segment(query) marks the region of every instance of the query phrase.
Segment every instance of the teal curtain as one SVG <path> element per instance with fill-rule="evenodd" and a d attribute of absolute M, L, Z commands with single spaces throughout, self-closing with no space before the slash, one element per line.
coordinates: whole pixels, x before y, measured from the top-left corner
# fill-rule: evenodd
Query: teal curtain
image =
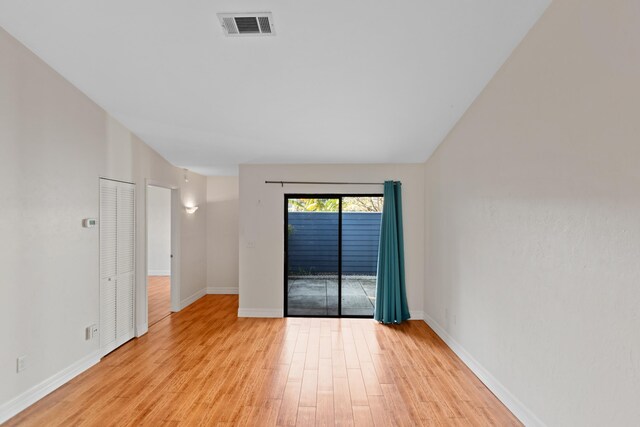
<path fill-rule="evenodd" d="M 406 295 L 404 260 L 401 183 L 387 180 L 384 185 L 384 201 L 382 217 L 377 272 L 376 305 L 374 319 L 384 324 L 400 323 L 410 318 Z"/>

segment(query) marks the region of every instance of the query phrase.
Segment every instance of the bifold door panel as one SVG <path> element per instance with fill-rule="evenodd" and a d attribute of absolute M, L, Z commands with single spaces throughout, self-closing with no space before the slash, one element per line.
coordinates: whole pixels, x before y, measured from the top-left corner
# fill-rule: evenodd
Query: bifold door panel
<path fill-rule="evenodd" d="M 134 320 L 135 285 L 135 188 L 133 184 L 101 179 L 100 184 L 100 338 L 101 354 L 106 354 L 125 342 L 133 338 L 135 333 Z"/>

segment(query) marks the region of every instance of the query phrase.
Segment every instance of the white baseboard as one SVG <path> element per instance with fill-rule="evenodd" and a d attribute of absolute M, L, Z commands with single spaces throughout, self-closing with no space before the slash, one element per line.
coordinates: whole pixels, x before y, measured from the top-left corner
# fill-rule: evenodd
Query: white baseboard
<path fill-rule="evenodd" d="M 239 291 L 238 287 L 207 287 L 206 289 L 206 293 L 209 294 L 228 294 L 235 295 L 239 293 Z"/>
<path fill-rule="evenodd" d="M 45 380 L 29 389 L 11 400 L 0 405 L 0 424 L 1 424 L 25 409 L 74 378 L 100 361 L 99 352 L 95 351 Z"/>
<path fill-rule="evenodd" d="M 535 427 L 543 427 L 546 425 L 520 401 L 501 383 L 486 369 L 465 349 L 446 332 L 435 320 L 425 313 L 423 314 L 424 320 L 431 328 L 471 370 L 500 401 L 526 426 Z"/>
<path fill-rule="evenodd" d="M 243 308 L 239 308 L 238 313 L 238 317 L 257 318 L 283 318 L 283 309 L 265 309 Z"/>
<path fill-rule="evenodd" d="M 205 295 L 206 295 L 206 293 L 205 289 L 201 289 L 189 297 L 181 301 L 180 306 L 180 310 L 184 309 L 185 308 L 199 299 Z"/>
<path fill-rule="evenodd" d="M 137 324 L 136 331 L 136 337 L 140 337 L 144 335 L 148 332 L 148 325 L 146 322 L 144 324 L 138 325 Z"/>
<path fill-rule="evenodd" d="M 148 276 L 169 276 L 171 275 L 171 271 L 169 270 L 149 270 L 148 272 Z"/>

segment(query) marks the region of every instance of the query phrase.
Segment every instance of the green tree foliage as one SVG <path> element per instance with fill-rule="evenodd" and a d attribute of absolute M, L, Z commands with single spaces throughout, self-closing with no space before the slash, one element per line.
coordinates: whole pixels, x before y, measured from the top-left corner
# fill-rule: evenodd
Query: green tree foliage
<path fill-rule="evenodd" d="M 382 212 L 383 204 L 383 197 L 343 197 L 343 211 L 352 212 Z"/>
<path fill-rule="evenodd" d="M 289 212 L 302 212 L 306 211 L 311 212 L 338 212 L 339 208 L 337 199 L 318 199 L 307 198 L 303 199 L 289 199 Z"/>
<path fill-rule="evenodd" d="M 288 208 L 289 212 L 339 212 L 339 203 L 338 199 L 322 199 L 306 198 L 304 199 L 289 199 L 289 203 Z M 344 197 L 342 210 L 345 212 L 382 212 L 383 201 L 383 197 Z"/>

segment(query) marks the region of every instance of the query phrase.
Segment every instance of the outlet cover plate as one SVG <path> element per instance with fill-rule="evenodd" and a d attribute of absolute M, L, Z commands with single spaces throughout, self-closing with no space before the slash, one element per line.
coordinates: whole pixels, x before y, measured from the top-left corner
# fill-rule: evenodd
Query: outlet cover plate
<path fill-rule="evenodd" d="M 26 356 L 19 356 L 16 361 L 16 370 L 18 373 L 24 371 L 26 368 Z"/>

